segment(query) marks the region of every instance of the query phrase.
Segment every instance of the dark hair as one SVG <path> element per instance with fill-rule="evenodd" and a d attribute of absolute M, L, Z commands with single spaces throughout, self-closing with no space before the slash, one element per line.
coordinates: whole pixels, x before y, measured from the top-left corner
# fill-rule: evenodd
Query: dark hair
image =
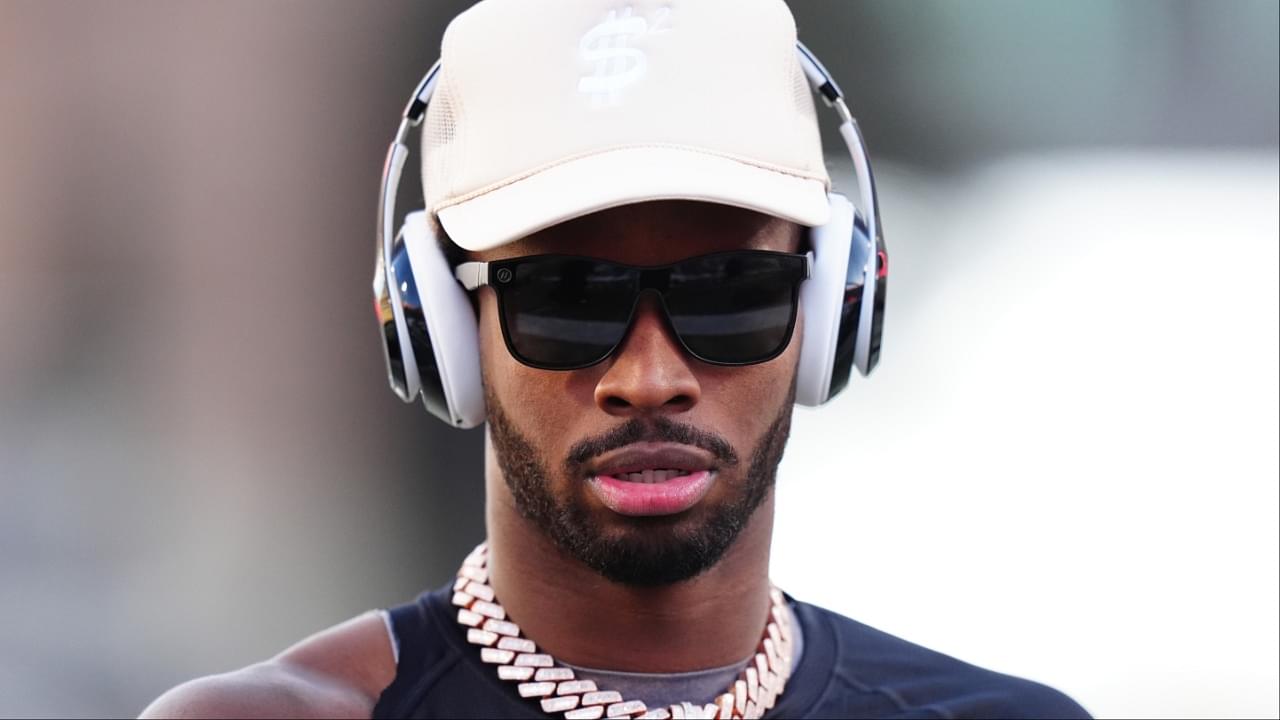
<path fill-rule="evenodd" d="M 452 241 L 438 221 L 433 221 L 433 225 L 438 244 L 444 258 L 449 268 L 453 269 L 470 259 L 467 251 Z M 476 293 L 466 293 L 473 309 L 478 314 L 479 310 L 478 299 Z"/>
<path fill-rule="evenodd" d="M 467 251 L 452 241 L 447 233 L 439 223 L 435 220 L 434 225 L 436 238 L 442 253 L 449 267 L 454 268 L 469 259 Z"/>

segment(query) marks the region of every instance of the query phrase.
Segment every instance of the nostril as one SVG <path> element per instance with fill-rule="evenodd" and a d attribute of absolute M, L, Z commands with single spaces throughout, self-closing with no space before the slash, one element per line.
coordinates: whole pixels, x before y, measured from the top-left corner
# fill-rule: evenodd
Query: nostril
<path fill-rule="evenodd" d="M 684 394 L 679 394 L 667 400 L 664 405 L 671 408 L 683 410 L 691 408 L 694 404 L 694 400 L 690 395 Z"/>
<path fill-rule="evenodd" d="M 617 396 L 610 396 L 605 398 L 604 402 L 608 410 L 624 410 L 631 407 L 631 403 Z"/>

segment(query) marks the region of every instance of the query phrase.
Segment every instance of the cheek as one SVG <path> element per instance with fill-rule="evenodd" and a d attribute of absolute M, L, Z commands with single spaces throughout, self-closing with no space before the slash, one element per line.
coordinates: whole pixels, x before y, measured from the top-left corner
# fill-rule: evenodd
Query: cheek
<path fill-rule="evenodd" d="M 519 410 L 527 407 L 526 394 L 530 392 L 530 378 L 524 377 L 529 369 L 517 362 L 508 350 L 502 334 L 496 297 L 492 291 L 486 290 L 479 295 L 479 332 L 481 368 L 486 391 L 486 399 L 497 398 L 507 415 L 518 422 L 521 431 L 527 426 L 515 417 Z"/>
<path fill-rule="evenodd" d="M 778 357 L 768 362 L 744 367 L 700 366 L 699 379 L 703 392 L 700 408 L 695 408 L 694 414 L 703 416 L 723 430 L 734 429 L 736 437 L 732 438 L 739 451 L 750 449 L 770 426 L 784 404 L 790 403 L 796 375 L 802 339 L 802 318 L 798 317 L 796 329 L 786 350 Z"/>
<path fill-rule="evenodd" d="M 482 372 L 486 387 L 492 392 L 498 390 L 494 385 L 495 379 L 502 375 L 495 363 L 501 362 L 508 354 L 501 333 L 497 312 L 496 298 L 491 290 L 485 289 L 478 294 L 478 331 Z"/>
<path fill-rule="evenodd" d="M 588 415 L 592 404 L 594 382 L 591 371 L 554 372 L 527 367 L 510 355 L 503 338 L 497 312 L 497 299 L 490 290 L 480 294 L 479 322 L 480 358 L 487 400 L 491 398 L 500 403 L 504 413 L 515 427 L 536 449 L 546 462 L 554 462 L 563 450 L 562 445 L 567 433 L 579 431 L 575 424 Z"/>

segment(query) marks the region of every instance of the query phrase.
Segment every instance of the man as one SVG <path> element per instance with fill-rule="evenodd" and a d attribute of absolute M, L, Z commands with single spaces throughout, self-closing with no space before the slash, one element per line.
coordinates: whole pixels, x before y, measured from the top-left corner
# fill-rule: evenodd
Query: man
<path fill-rule="evenodd" d="M 432 411 L 456 425 L 488 420 L 486 542 L 462 562 L 456 580 L 388 613 L 371 612 L 312 636 L 264 663 L 181 685 L 151 704 L 143 716 L 418 717 L 656 717 L 1085 716 L 1077 704 L 1049 688 L 964 664 L 791 598 L 771 586 L 768 577 L 775 480 L 797 394 L 817 403 L 839 390 L 826 379 L 815 402 L 808 344 L 841 319 L 837 312 L 818 324 L 811 291 L 831 268 L 826 235 L 841 204 L 830 197 L 806 71 L 831 100 L 838 91 L 796 47 L 794 23 L 781 0 L 614 4 L 604 0 L 551 2 L 487 0 L 455 19 L 444 37 L 440 75 L 430 74 L 407 112 L 413 121 L 426 105 L 423 170 L 429 216 L 409 220 L 398 252 L 386 226 L 380 275 L 393 385 L 409 400 L 420 390 Z M 853 226 L 849 214 L 832 310 L 839 310 Z M 397 141 L 388 164 L 389 219 L 403 156 Z M 852 362 L 869 371 L 865 345 Z M 852 268 L 878 267 L 864 255 Z M 833 552 L 830 572 L 846 572 Z"/>

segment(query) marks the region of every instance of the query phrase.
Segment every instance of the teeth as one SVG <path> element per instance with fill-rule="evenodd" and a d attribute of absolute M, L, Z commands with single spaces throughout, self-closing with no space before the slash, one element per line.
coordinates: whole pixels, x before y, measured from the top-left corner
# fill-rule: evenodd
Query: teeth
<path fill-rule="evenodd" d="M 648 469 L 638 472 L 619 474 L 617 478 L 625 481 L 646 484 L 661 483 L 676 477 L 680 477 L 689 474 L 685 471 L 676 469 Z"/>

